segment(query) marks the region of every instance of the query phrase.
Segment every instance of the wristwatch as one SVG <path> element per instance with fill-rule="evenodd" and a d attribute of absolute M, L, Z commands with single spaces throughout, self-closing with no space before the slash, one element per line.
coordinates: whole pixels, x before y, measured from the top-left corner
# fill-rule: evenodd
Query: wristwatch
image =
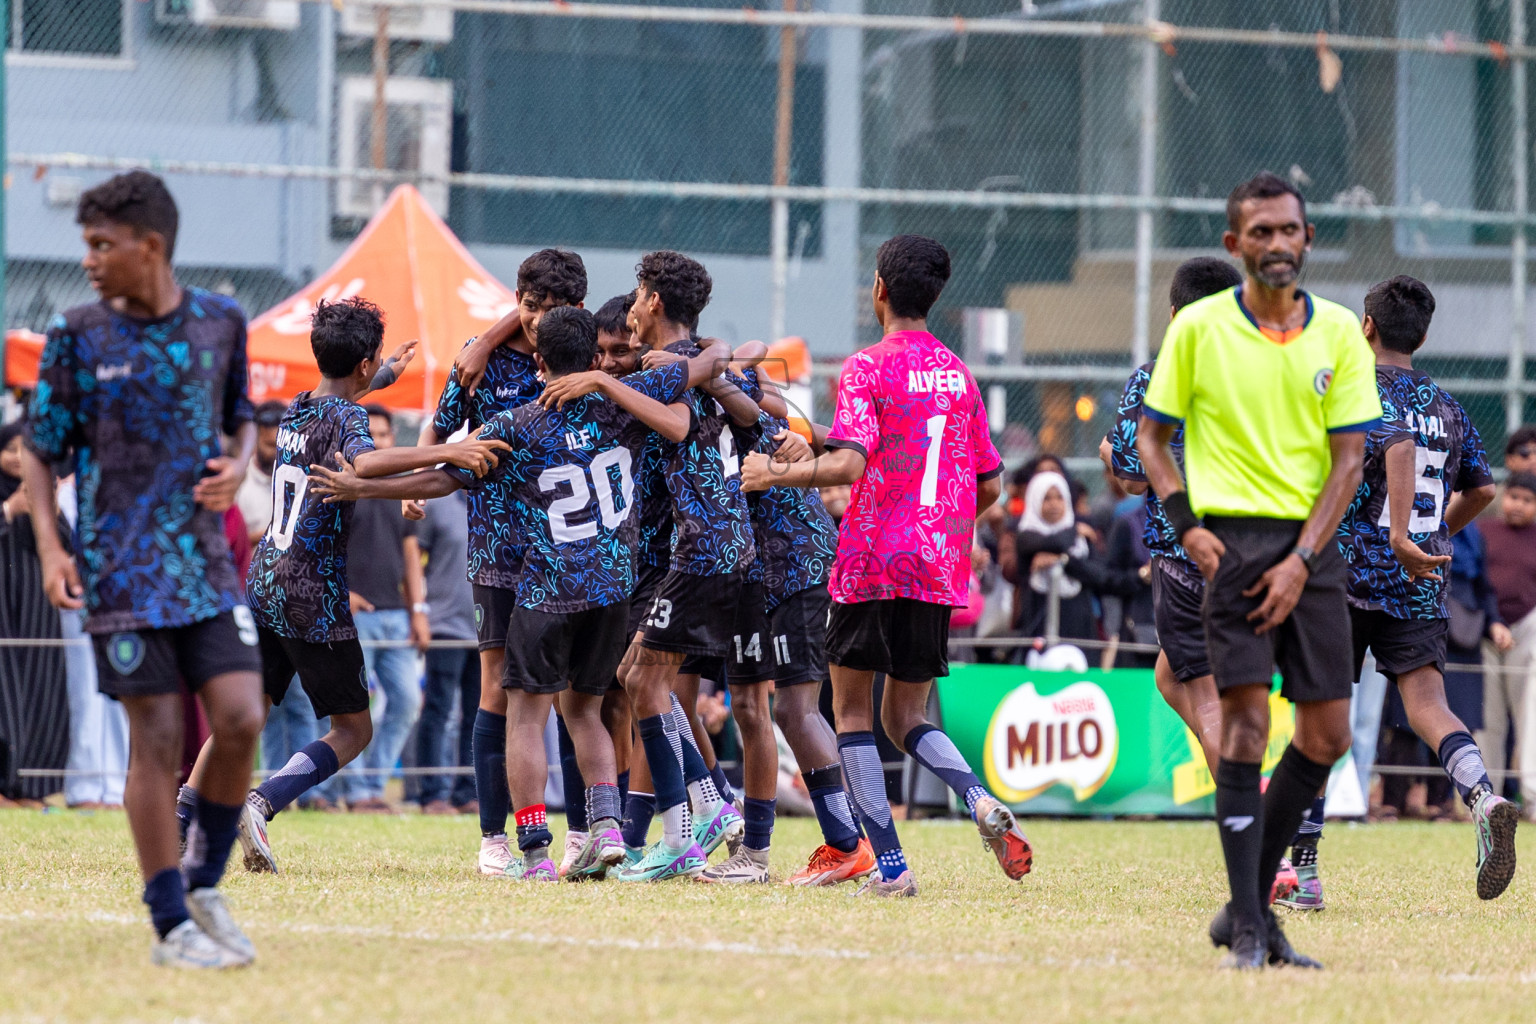
<path fill-rule="evenodd" d="M 421 614 L 430 614 L 431 607 L 429 603 L 423 602 L 417 602 L 412 605 L 411 612 Z"/>
<path fill-rule="evenodd" d="M 1308 571 L 1309 575 L 1315 574 L 1317 566 L 1317 554 L 1312 548 L 1302 545 L 1297 545 L 1291 552 L 1302 560 Z"/>

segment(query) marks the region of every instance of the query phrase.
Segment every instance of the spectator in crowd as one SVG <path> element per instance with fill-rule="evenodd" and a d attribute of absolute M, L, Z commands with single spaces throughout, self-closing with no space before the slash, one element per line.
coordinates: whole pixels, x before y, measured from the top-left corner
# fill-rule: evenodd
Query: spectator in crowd
<path fill-rule="evenodd" d="M 1509 474 L 1522 473 L 1536 473 L 1536 426 L 1524 425 L 1512 432 L 1507 439 L 1505 451 L 1505 468 Z"/>
<path fill-rule="evenodd" d="M 245 521 L 249 546 L 253 546 L 268 529 L 273 515 L 273 501 L 271 475 L 277 454 L 277 438 L 278 426 L 286 408 L 284 403 L 275 400 L 265 402 L 256 407 L 257 446 L 246 475 L 237 493 L 235 506 Z"/>
<path fill-rule="evenodd" d="M 59 646 L 0 647 L 0 806 L 41 806 L 42 798 L 60 789 L 60 778 L 17 777 L 17 769 L 64 769 L 69 750 L 69 712 L 64 652 Z M 21 480 L 22 424 L 16 422 L 0 429 L 0 639 L 57 640 L 61 637 L 59 616 L 45 595 L 42 584 L 42 567 L 36 552 L 34 528 L 55 529 L 66 534 L 65 523 L 33 524 L 29 510 L 26 487 Z"/>
<path fill-rule="evenodd" d="M 467 519 L 465 491 L 461 490 L 425 503 L 425 517 L 417 525 L 417 543 L 426 560 L 425 572 L 427 613 L 432 640 L 475 641 L 477 636 L 472 589 L 467 578 Z M 419 767 L 471 766 L 473 725 L 480 698 L 480 662 L 476 649 L 470 648 L 432 648 L 426 651 L 426 681 L 423 707 L 417 727 L 417 763 Z M 418 798 L 424 814 L 478 813 L 474 783 L 471 775 L 433 775 L 422 777 Z M 457 702 L 457 742 L 452 749 L 450 743 Z"/>
<path fill-rule="evenodd" d="M 1026 486 L 1024 508 L 1014 539 L 1012 561 L 1003 561 L 1003 575 L 1015 584 L 1015 629 L 1021 636 L 1044 637 L 1053 592 L 1058 599 L 1058 636 L 1065 639 L 1095 639 L 1099 637 L 1092 592 L 1084 588 L 1078 575 L 1066 572 L 1066 564 L 1074 560 L 1085 561 L 1091 558 L 1087 528 L 1078 526 L 1072 506 L 1070 485 L 1060 473 L 1048 470 L 1034 474 Z"/>
<path fill-rule="evenodd" d="M 1507 478 L 1500 506 L 1501 518 L 1485 520 L 1480 526 L 1486 546 L 1487 572 L 1497 596 L 1498 616 L 1510 631 L 1508 646 L 1501 650 L 1496 641 L 1484 646 L 1484 727 L 1478 741 L 1491 772 L 1504 767 L 1507 731 L 1511 722 L 1515 729 L 1509 746 L 1520 752 L 1519 762 L 1521 787 L 1529 810 L 1532 795 L 1536 795 L 1536 747 L 1531 741 L 1536 735 L 1536 687 L 1530 683 L 1536 668 L 1536 474 L 1518 470 Z"/>
<path fill-rule="evenodd" d="M 88 643 L 65 648 L 65 655 L 70 721 L 69 755 L 65 768 L 71 773 L 64 784 L 66 805 L 85 810 L 122 808 L 128 760 L 128 731 L 126 714 L 121 704 L 98 691 L 95 655 Z M 78 514 L 73 475 L 58 482 L 57 503 L 68 532 L 72 532 Z M 83 610 L 60 610 L 61 635 L 66 639 L 88 641 L 83 629 Z"/>
<path fill-rule="evenodd" d="M 347 558 L 350 601 L 359 638 L 363 641 L 366 667 L 384 703 L 383 711 L 374 708 L 375 734 L 365 752 L 343 770 L 349 811 L 368 813 L 393 813 L 393 808 L 384 800 L 384 783 L 397 764 L 405 743 L 419 716 L 423 700 L 416 652 L 427 650 L 431 633 L 416 523 L 403 519 L 398 500 L 366 499 L 355 502 Z M 366 406 L 375 446 L 382 451 L 395 446 L 392 416 L 381 405 Z M 374 647 L 369 641 L 410 642 L 412 646 Z"/>
<path fill-rule="evenodd" d="M 840 524 L 843 515 L 849 503 L 851 495 L 851 487 L 847 485 L 829 485 L 818 488 L 824 506 L 835 523 Z"/>

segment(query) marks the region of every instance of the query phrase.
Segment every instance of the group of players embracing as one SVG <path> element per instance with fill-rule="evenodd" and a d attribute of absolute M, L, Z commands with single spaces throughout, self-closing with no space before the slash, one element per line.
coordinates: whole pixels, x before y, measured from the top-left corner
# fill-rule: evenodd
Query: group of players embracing
<path fill-rule="evenodd" d="M 825 841 L 787 882 L 814 886 L 863 879 L 860 894 L 914 896 L 918 889 L 896 834 L 874 731 L 874 675 L 887 676 L 879 711 L 886 734 L 957 791 L 1008 878 L 1029 872 L 1033 852 L 1008 809 L 989 795 L 949 738 L 924 717 L 933 678 L 946 674 L 949 612 L 964 601 L 974 518 L 998 497 L 1001 466 L 974 378 L 927 329 L 926 316 L 950 276 L 949 254 L 933 239 L 898 235 L 879 248 L 872 302 L 885 337 L 845 363 L 833 423 L 806 440 L 788 429 L 785 399 L 756 369 L 767 349 L 755 342 L 735 351 L 696 332 L 713 285 L 702 264 L 674 251 L 649 252 L 638 265 L 635 290 L 587 312 L 585 267 L 574 252 L 537 251 L 519 267 L 516 310 L 463 349 L 418 447 L 375 449 L 361 397 L 395 380 L 412 346 L 383 359 L 384 314 L 365 297 L 317 304 L 310 336 L 322 383 L 292 400 L 278 427 L 271 527 L 257 544 L 243 594 L 217 523 L 255 447 L 246 384 L 244 316 L 231 300 L 177 284 L 170 269 L 177 208 L 159 178 L 133 171 L 86 193 L 79 212 L 100 302 L 70 310 L 51 326 L 31 415 L 29 471 L 42 483 L 56 466 L 80 474 L 79 567 L 62 545 L 40 545 L 51 597 L 89 609 L 103 690 L 128 706 L 134 748 L 127 801 L 155 932 L 154 962 L 185 967 L 243 966 L 256 955 L 216 887 L 236 840 L 251 871 L 279 870 L 266 827 L 276 815 L 361 753 L 372 737 L 366 671 L 348 600 L 346 549 L 354 501 L 399 498 L 405 516 L 421 515 L 419 502 L 464 488 L 483 679 L 472 743 L 482 836 L 477 870 L 524 883 L 610 878 L 625 882 L 768 883 L 777 776 L 776 720 L 801 766 Z M 252 747 L 267 712 L 297 681 L 331 729 L 247 794 Z M 693 710 L 701 676 L 726 683 L 742 736 L 745 792 L 739 808 Z M 213 733 L 177 797 L 172 749 L 182 730 L 172 711 L 184 687 L 202 699 Z M 559 716 L 569 824 L 559 865 L 543 801 L 548 771 L 543 735 L 552 708 Z M 840 532 L 816 493 L 825 484 L 853 485 Z M 832 681 L 836 732 L 818 710 L 821 683 Z M 37 512 L 51 509 L 52 487 L 38 487 Z"/>

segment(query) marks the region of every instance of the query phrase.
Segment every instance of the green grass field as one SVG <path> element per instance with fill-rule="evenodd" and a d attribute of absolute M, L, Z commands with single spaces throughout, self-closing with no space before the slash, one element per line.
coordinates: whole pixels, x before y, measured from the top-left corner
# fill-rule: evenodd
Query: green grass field
<path fill-rule="evenodd" d="M 1532 866 L 1494 904 L 1478 902 L 1473 890 L 1473 841 L 1469 825 L 1331 825 L 1322 848 L 1328 910 L 1287 924 L 1294 945 L 1328 964 L 1324 973 L 1276 970 L 1238 978 L 1220 972 L 1204 926 L 1225 896 L 1214 829 L 1205 823 L 1027 821 L 1037 851 L 1035 871 L 1020 884 L 1007 882 L 966 823 L 904 822 L 903 836 L 923 891 L 915 901 L 849 899 L 852 886 L 806 892 L 780 885 L 734 890 L 682 882 L 653 885 L 521 885 L 476 877 L 469 870 L 477 833 L 472 819 L 286 814 L 271 832 L 285 871 L 280 877 L 246 875 L 237 865 L 225 885 L 231 905 L 259 948 L 256 967 L 215 975 L 154 970 L 148 963 L 149 929 L 123 815 L 0 811 L 0 1020 L 65 1019 L 251 1021 L 660 1020 L 695 1021 L 1056 1020 L 1511 1021 L 1536 1018 L 1536 943 Z M 817 841 L 813 822 L 791 818 L 776 830 L 775 874 L 792 871 Z M 1521 856 L 1536 854 L 1524 833 Z"/>

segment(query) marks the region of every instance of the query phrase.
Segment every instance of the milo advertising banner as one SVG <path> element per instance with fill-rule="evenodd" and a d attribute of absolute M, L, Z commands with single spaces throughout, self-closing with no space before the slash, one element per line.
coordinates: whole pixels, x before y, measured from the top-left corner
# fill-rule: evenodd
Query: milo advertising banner
<path fill-rule="evenodd" d="M 1152 670 L 1037 671 L 1018 666 L 951 664 L 951 675 L 936 683 L 944 728 L 995 795 L 1019 812 L 1052 815 L 1109 815 L 1210 816 L 1214 784 L 1196 739 L 1158 694 Z M 1271 734 L 1262 769 L 1268 776 L 1291 737 L 1294 725 L 1293 707 L 1276 693 L 1271 698 Z"/>

